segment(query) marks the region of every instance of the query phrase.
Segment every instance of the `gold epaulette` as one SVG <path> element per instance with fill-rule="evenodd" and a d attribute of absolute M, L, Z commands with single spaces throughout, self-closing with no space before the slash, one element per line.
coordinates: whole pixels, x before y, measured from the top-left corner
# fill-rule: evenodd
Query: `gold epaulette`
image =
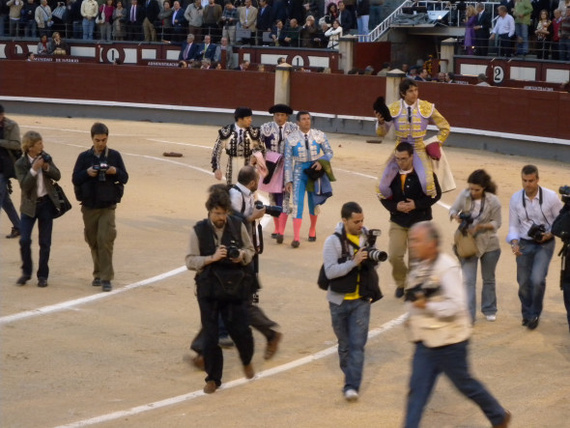
<path fill-rule="evenodd" d="M 421 116 L 427 119 L 431 117 L 433 113 L 434 108 L 434 104 L 427 101 L 421 100 L 419 100 L 419 111 Z"/>
<path fill-rule="evenodd" d="M 392 117 L 396 117 L 400 115 L 402 105 L 401 101 L 397 101 L 390 104 L 389 108 L 390 112 L 390 113 Z"/>

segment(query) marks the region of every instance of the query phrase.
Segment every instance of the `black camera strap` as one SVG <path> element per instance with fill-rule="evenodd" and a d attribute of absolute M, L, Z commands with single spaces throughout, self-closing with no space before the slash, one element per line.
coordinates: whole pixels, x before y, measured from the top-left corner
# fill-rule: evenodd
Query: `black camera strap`
<path fill-rule="evenodd" d="M 539 205 L 541 213 L 542 214 L 544 219 L 548 224 L 550 226 L 551 226 L 550 222 L 547 219 L 542 209 L 543 197 L 542 187 L 539 186 Z M 527 221 L 530 221 L 534 223 L 534 221 L 529 218 L 526 206 L 525 193 L 524 189 L 523 188 L 521 195 L 522 193 L 522 204 L 525 211 L 525 213 Z"/>

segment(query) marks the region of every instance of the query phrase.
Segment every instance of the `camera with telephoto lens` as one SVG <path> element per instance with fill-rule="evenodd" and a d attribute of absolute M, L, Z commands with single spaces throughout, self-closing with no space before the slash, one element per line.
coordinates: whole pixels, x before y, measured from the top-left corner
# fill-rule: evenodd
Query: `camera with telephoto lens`
<path fill-rule="evenodd" d="M 226 247 L 227 251 L 227 253 L 226 257 L 229 259 L 235 259 L 240 257 L 240 249 L 237 245 L 236 241 L 232 240 L 231 242 L 230 240 L 230 245 Z"/>
<path fill-rule="evenodd" d="M 255 204 L 255 208 L 259 210 L 265 209 L 266 214 L 268 214 L 274 217 L 279 217 L 283 210 L 282 206 L 275 206 L 265 205 L 260 201 L 256 201 Z"/>
<path fill-rule="evenodd" d="M 98 181 L 102 182 L 106 181 L 106 172 L 109 168 L 109 164 L 102 162 L 97 165 L 93 165 L 93 169 L 98 172 Z"/>
<path fill-rule="evenodd" d="M 473 218 L 472 218 L 470 213 L 465 213 L 463 212 L 458 215 L 461 222 L 458 228 L 458 230 L 462 232 L 463 233 L 465 233 L 469 227 L 473 222 Z"/>
<path fill-rule="evenodd" d="M 388 256 L 386 252 L 379 250 L 374 247 L 377 239 L 377 237 L 381 235 L 381 229 L 369 229 L 367 232 L 367 239 L 366 246 L 362 249 L 368 252 L 368 259 L 377 262 L 382 262 L 386 261 Z"/>
<path fill-rule="evenodd" d="M 43 151 L 42 151 L 39 156 L 40 157 L 42 158 L 45 163 L 51 163 L 52 161 L 52 156 L 47 153 Z"/>
<path fill-rule="evenodd" d="M 536 242 L 541 242 L 543 236 L 546 232 L 546 228 L 543 224 L 539 225 L 537 225 L 533 223 L 529 230 L 527 234 L 531 238 Z"/>

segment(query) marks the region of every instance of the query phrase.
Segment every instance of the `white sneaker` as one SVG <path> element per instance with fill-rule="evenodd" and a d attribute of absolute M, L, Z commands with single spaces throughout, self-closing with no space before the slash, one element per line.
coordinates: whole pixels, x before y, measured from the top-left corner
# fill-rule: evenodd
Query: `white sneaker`
<path fill-rule="evenodd" d="M 486 320 L 490 322 L 492 322 L 496 321 L 496 315 L 486 315 Z"/>
<path fill-rule="evenodd" d="M 359 397 L 358 393 L 356 390 L 352 389 L 349 389 L 344 392 L 344 396 L 347 401 L 352 402 L 357 401 Z"/>

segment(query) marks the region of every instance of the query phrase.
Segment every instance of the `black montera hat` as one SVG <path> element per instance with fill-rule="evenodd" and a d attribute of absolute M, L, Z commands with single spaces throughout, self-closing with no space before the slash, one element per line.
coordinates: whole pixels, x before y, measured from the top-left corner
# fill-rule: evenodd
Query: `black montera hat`
<path fill-rule="evenodd" d="M 250 108 L 246 107 L 239 107 L 235 109 L 234 116 L 235 120 L 237 120 L 243 118 L 252 116 L 252 111 Z"/>
<path fill-rule="evenodd" d="M 381 114 L 385 121 L 391 121 L 392 117 L 383 97 L 378 97 L 374 103 L 373 106 L 373 110 L 376 112 Z"/>
<path fill-rule="evenodd" d="M 289 115 L 293 114 L 293 110 L 288 105 L 284 104 L 275 104 L 270 108 L 268 112 L 271 114 L 280 113 L 284 113 L 288 115 Z"/>

